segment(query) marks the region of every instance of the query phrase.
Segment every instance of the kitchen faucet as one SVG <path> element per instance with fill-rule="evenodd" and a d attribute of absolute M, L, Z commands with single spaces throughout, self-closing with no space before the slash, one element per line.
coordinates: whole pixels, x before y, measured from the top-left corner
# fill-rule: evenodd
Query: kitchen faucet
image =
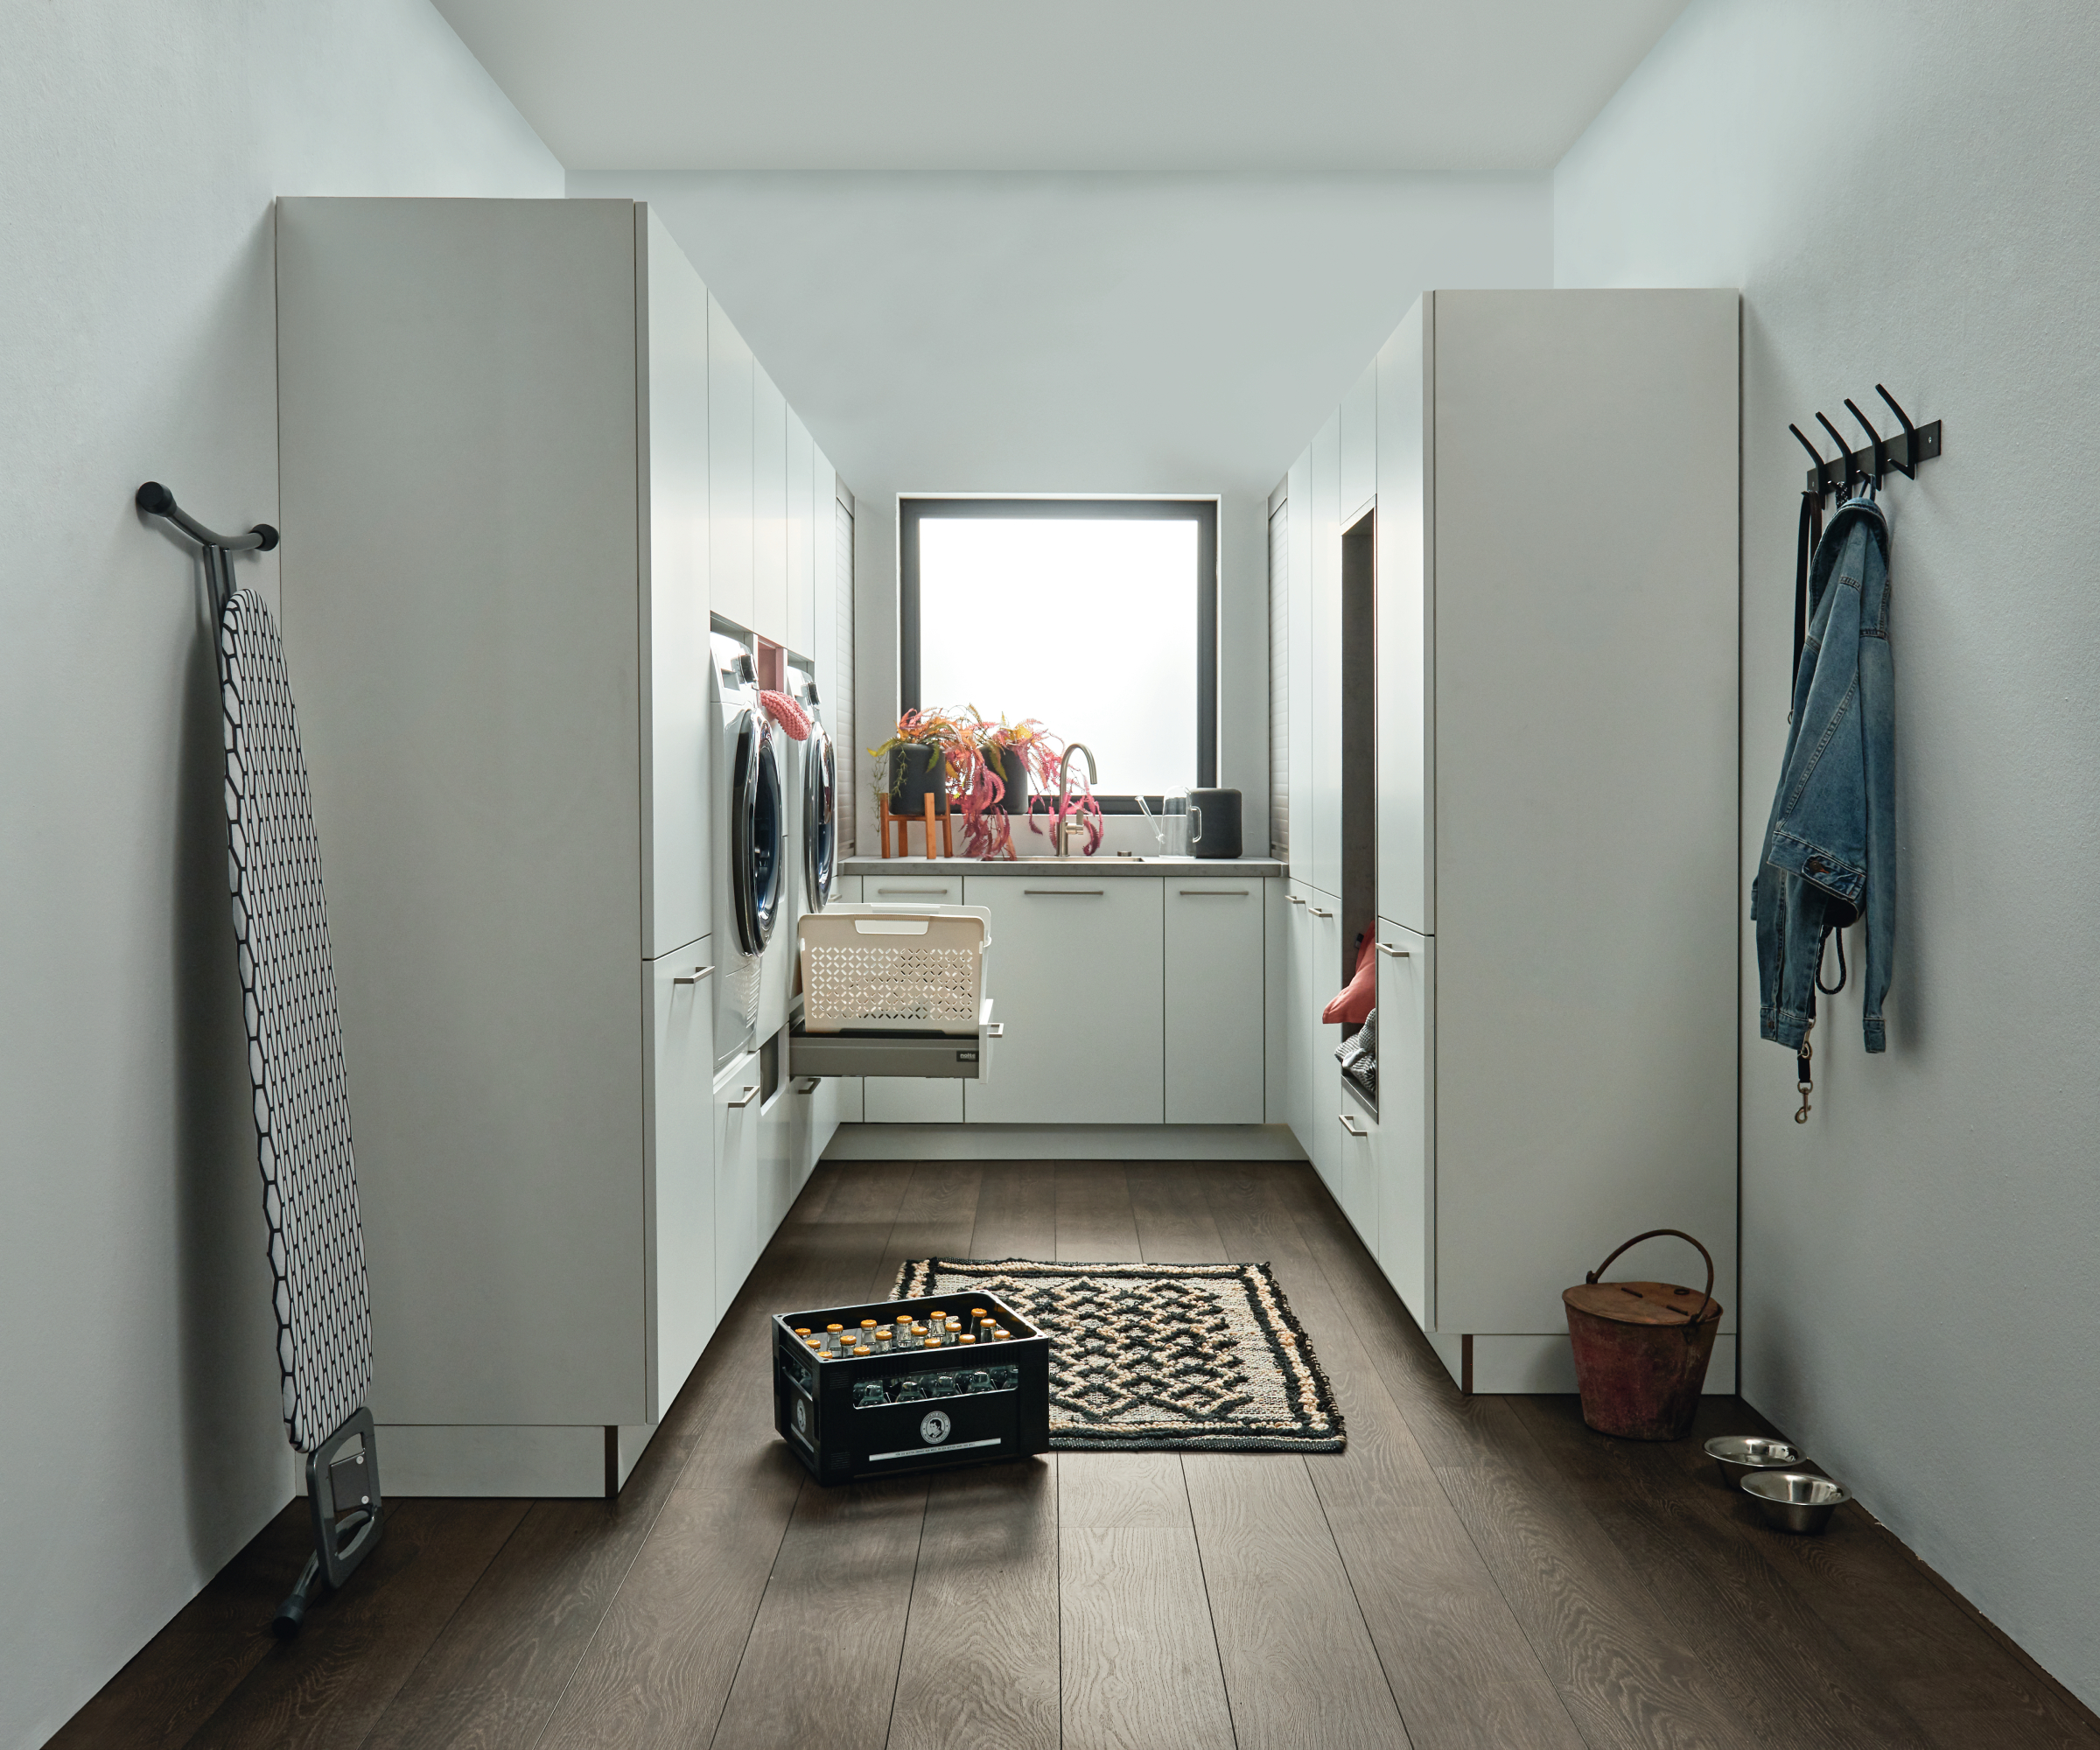
<path fill-rule="evenodd" d="M 1062 858 L 1068 855 L 1065 810 L 1068 797 L 1069 767 L 1074 753 L 1085 754 L 1088 780 L 1090 785 L 1097 781 L 1097 773 L 1094 756 L 1085 745 L 1074 742 L 1068 745 L 1060 763 L 1060 784 L 1057 815 L 1055 857 Z"/>

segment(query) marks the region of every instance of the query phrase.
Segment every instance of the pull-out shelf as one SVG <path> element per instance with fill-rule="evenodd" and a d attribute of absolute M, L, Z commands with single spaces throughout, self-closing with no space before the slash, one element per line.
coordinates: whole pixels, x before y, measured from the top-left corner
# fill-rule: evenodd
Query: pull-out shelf
<path fill-rule="evenodd" d="M 1003 1025 L 991 1019 L 993 1003 L 988 997 L 983 1003 L 976 1036 L 934 1032 L 807 1032 L 798 1019 L 788 1034 L 788 1074 L 793 1076 L 888 1076 L 987 1080 L 990 1075 L 993 1049 L 1003 1034 Z"/>

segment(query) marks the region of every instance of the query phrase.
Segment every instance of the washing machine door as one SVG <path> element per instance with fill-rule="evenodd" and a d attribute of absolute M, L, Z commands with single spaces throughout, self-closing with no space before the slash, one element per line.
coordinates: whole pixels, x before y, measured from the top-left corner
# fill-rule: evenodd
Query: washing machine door
<path fill-rule="evenodd" d="M 834 747 L 821 724 L 813 722 L 804 753 L 805 781 L 802 814 L 804 822 L 806 888 L 809 909 L 821 912 L 829 902 L 834 888 L 836 853 L 836 765 Z"/>
<path fill-rule="evenodd" d="M 784 797 L 771 720 L 746 710 L 738 717 L 732 787 L 730 875 L 738 948 L 746 956 L 761 953 L 769 941 L 778 914 L 782 890 Z"/>

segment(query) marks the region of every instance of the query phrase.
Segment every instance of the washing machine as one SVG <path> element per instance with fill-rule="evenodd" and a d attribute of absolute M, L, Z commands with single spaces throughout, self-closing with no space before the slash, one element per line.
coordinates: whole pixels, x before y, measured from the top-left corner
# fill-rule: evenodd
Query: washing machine
<path fill-rule="evenodd" d="M 802 877 L 799 906 L 805 911 L 822 911 L 833 895 L 838 857 L 837 764 L 835 747 L 823 725 L 819 690 L 816 678 L 798 668 L 789 669 L 790 690 L 811 720 L 810 735 L 799 750 L 800 844 Z"/>
<path fill-rule="evenodd" d="M 788 898 L 788 799 L 779 753 L 780 733 L 760 705 L 755 662 L 748 645 L 719 631 L 710 635 L 714 710 L 710 712 L 717 854 L 713 905 L 716 1002 L 715 1052 L 718 1068 L 752 1048 L 758 1039 L 768 948 L 776 936 L 791 944 L 793 932 L 778 928 Z"/>

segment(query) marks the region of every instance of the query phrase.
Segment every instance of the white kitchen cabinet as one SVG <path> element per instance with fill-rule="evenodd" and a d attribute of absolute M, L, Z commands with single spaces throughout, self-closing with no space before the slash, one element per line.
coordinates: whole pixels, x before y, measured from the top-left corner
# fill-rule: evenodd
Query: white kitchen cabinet
<path fill-rule="evenodd" d="M 910 859 L 891 859 L 891 864 L 897 872 L 861 878 L 861 892 L 867 903 L 886 906 L 951 906 L 963 904 L 964 878 L 952 874 L 915 874 Z M 969 903 L 984 903 L 980 898 Z"/>
<path fill-rule="evenodd" d="M 1165 996 L 1165 1121 L 1171 1124 L 1262 1123 L 1264 1100 L 1264 884 L 1259 878 L 1168 878 L 1164 882 Z"/>
<path fill-rule="evenodd" d="M 653 962 L 651 1074 L 645 1088 L 653 1214 L 650 1250 L 651 1295 L 655 1332 L 651 1421 L 662 1420 L 716 1326 L 712 1073 L 712 998 L 704 982 L 712 971 L 711 941 L 704 939 Z"/>
<path fill-rule="evenodd" d="M 753 630 L 762 638 L 781 645 L 788 644 L 788 509 L 787 410 L 784 397 L 762 367 L 754 363 L 752 403 L 752 513 Z"/>
<path fill-rule="evenodd" d="M 882 1076 L 862 1077 L 864 1121 L 872 1124 L 960 1124 L 964 1120 L 963 1081 L 959 1079 Z"/>
<path fill-rule="evenodd" d="M 1431 299 L 1415 304 L 1377 358 L 1377 913 L 1413 931 L 1433 931 L 1433 889 L 1429 808 L 1435 788 L 1429 725 L 1432 703 L 1431 597 L 1424 585 L 1433 534 L 1432 448 L 1426 440 L 1426 424 L 1433 404 L 1425 325 L 1431 321 Z"/>
<path fill-rule="evenodd" d="M 810 1077 L 797 1078 L 790 1089 L 792 1125 L 790 1202 L 799 1194 L 839 1124 L 843 1077 Z"/>
<path fill-rule="evenodd" d="M 1433 1059 L 1429 1032 L 1434 940 L 1381 918 L 1378 928 L 1378 1042 L 1377 1256 L 1386 1277 L 1419 1324 L 1432 1329 L 1430 1235 L 1434 1231 L 1428 1165 L 1433 1126 Z"/>
<path fill-rule="evenodd" d="M 786 467 L 787 607 L 785 642 L 791 650 L 814 657 L 816 648 L 814 446 L 806 426 L 791 408 L 786 410 Z"/>
<path fill-rule="evenodd" d="M 761 1096 L 759 1122 L 757 1217 L 758 1252 L 785 1216 L 800 1186 L 797 1149 L 807 1138 L 807 1101 L 795 1096 L 792 1083 L 783 1081 L 768 1098 Z"/>
<path fill-rule="evenodd" d="M 1164 882 L 1152 878 L 1032 872 L 968 878 L 964 903 L 990 910 L 991 935 L 987 987 L 1006 1032 L 1003 1063 L 1013 1069 L 983 1082 L 962 1082 L 964 1112 L 970 1122 L 1158 1124 L 1164 1110 Z"/>
<path fill-rule="evenodd" d="M 754 626 L 753 510 L 753 389 L 755 362 L 749 348 L 710 293 L 708 299 L 710 487 L 710 590 L 712 610 L 741 628 Z"/>
<path fill-rule="evenodd" d="M 1341 535 L 1340 491 L 1340 412 L 1335 413 L 1321 429 L 1312 445 L 1310 475 L 1312 508 L 1310 699 L 1311 800 L 1309 881 L 1312 886 L 1331 898 L 1341 892 Z"/>
<path fill-rule="evenodd" d="M 1377 413 L 1376 409 L 1376 366 L 1368 365 L 1347 394 L 1339 410 L 1338 481 L 1338 528 L 1351 527 L 1369 506 L 1376 489 Z"/>
<path fill-rule="evenodd" d="M 1376 906 L 1381 955 L 1376 1225 L 1364 1236 L 1447 1367 L 1480 1391 L 1568 1390 L 1573 1377 L 1558 1290 L 1631 1233 L 1667 1225 L 1699 1235 L 1721 1264 L 1716 1298 L 1735 1305 L 1737 1021 L 1739 295 L 1728 290 L 1572 290 L 1427 294 L 1378 355 L 1376 382 Z M 1323 704 L 1337 639 L 1326 609 L 1326 436 L 1349 476 L 1356 390 L 1302 466 L 1312 526 L 1312 845 L 1292 861 L 1305 916 L 1290 926 L 1326 995 L 1346 976 L 1339 942 L 1316 939 L 1317 910 L 1330 906 L 1328 802 L 1340 774 Z M 1347 1208 L 1359 1201 L 1348 1165 L 1325 1156 L 1339 1127 L 1294 965 L 1290 1108 L 1300 1139 Z M 1660 429 L 1671 432 L 1670 489 L 1643 504 L 1635 541 L 1618 505 L 1623 463 Z M 1726 1315 L 1708 1389 L 1732 1390 L 1734 1314 Z M 1625 905 L 1632 846 L 1638 846 L 1638 928 L 1594 928 Z M 1628 1274 L 1672 1267 L 1634 1254 Z M 1288 482 L 1296 522 L 1301 469 Z"/>
<path fill-rule="evenodd" d="M 761 1130 L 761 1077 L 758 1054 L 747 1053 L 724 1068 L 713 1083 L 714 1199 L 716 1247 L 715 1318 L 718 1324 L 753 1266 L 760 1250 L 760 1206 Z"/>
<path fill-rule="evenodd" d="M 713 1218 L 695 1199 L 709 1157 L 691 1109 L 708 1010 L 679 984 L 709 927 L 704 652 L 713 574 L 713 312 L 702 284 L 646 207 L 627 200 L 282 200 L 275 229 L 280 479 L 284 619 L 317 814 L 329 824 L 329 907 L 346 1048 L 360 1088 L 358 1163 L 378 1363 L 369 1402 L 418 1493 L 602 1494 L 609 1428 L 624 1468 L 710 1329 L 718 1290 L 682 1263 Z"/>
<path fill-rule="evenodd" d="M 1313 880 L 1312 585 L 1314 550 L 1311 452 L 1309 448 L 1292 464 L 1286 479 L 1287 624 L 1288 787 L 1288 870 L 1292 879 L 1310 885 Z"/>
<path fill-rule="evenodd" d="M 850 676 L 841 676 L 841 663 L 850 662 L 850 652 L 841 650 L 837 610 L 837 524 L 835 475 L 828 459 L 811 444 L 811 626 L 808 648 L 816 663 L 815 672 L 827 724 L 838 749 L 841 786 L 849 781 L 848 751 L 853 746 L 856 732 L 836 711 L 850 696 Z M 852 855 L 851 845 L 842 846 L 842 855 Z"/>
<path fill-rule="evenodd" d="M 1339 1067 L 1333 1054 L 1340 1041 L 1340 1027 L 1320 1020 L 1323 1009 L 1340 987 L 1330 969 L 1339 957 L 1339 920 L 1334 900 L 1306 884 L 1292 880 L 1286 895 L 1289 994 L 1285 1022 L 1291 1088 L 1291 1125 L 1322 1180 L 1340 1201 Z"/>
<path fill-rule="evenodd" d="M 820 1157 L 837 1124 L 864 1122 L 864 1079 L 857 1076 L 832 1078 L 836 1120 L 816 1147 L 816 1155 Z M 860 902 L 863 896 L 863 878 L 857 876 L 839 876 L 835 882 L 834 894 L 836 902 Z M 842 779 L 844 782 L 844 761 L 843 752 L 840 757 Z"/>
<path fill-rule="evenodd" d="M 1379 1191 L 1377 1159 L 1379 1145 L 1379 1123 L 1340 1082 L 1338 1074 L 1337 1089 L 1339 1096 L 1332 1119 L 1337 1130 L 1335 1165 L 1332 1187 L 1337 1201 L 1367 1250 L 1376 1254 L 1378 1242 Z"/>

